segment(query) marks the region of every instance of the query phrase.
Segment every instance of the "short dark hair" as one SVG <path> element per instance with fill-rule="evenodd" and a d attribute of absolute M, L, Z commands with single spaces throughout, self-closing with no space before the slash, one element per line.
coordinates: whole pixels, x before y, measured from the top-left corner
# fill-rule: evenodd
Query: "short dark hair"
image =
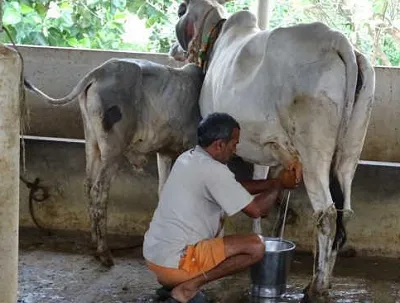
<path fill-rule="evenodd" d="M 225 113 L 212 113 L 203 119 L 200 123 L 197 130 L 198 145 L 202 147 L 207 147 L 217 140 L 221 139 L 227 142 L 231 140 L 233 131 L 234 128 L 240 129 L 239 123 L 231 116 Z"/>

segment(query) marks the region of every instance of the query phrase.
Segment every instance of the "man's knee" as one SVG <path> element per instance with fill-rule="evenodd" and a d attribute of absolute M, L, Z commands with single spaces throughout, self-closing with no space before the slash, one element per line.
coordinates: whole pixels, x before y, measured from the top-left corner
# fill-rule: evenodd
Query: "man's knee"
<path fill-rule="evenodd" d="M 251 235 L 252 238 L 250 247 L 250 251 L 254 262 L 258 262 L 259 261 L 264 257 L 265 251 L 265 244 L 262 236 L 255 234 Z"/>
<path fill-rule="evenodd" d="M 224 237 L 225 253 L 226 257 L 228 258 L 236 255 L 243 254 L 249 255 L 252 259 L 256 262 L 261 259 L 264 255 L 265 249 L 264 240 L 263 242 L 262 237 L 256 234 L 252 234 L 248 235 L 232 235 Z"/>

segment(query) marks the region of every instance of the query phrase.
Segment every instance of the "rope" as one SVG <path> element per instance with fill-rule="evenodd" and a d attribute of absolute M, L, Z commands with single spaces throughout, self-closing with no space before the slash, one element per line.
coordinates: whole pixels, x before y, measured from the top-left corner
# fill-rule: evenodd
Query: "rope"
<path fill-rule="evenodd" d="M 204 25 L 206 20 L 208 16 L 214 8 L 212 6 L 206 13 L 200 25 L 199 30 L 196 36 L 190 44 L 188 51 L 188 60 L 189 62 L 193 62 L 197 65 L 199 65 L 199 52 L 201 48 L 202 42 L 202 38 Z"/>
<path fill-rule="evenodd" d="M 48 199 L 49 197 L 48 191 L 47 188 L 39 185 L 40 181 L 40 179 L 39 178 L 35 178 L 34 182 L 30 182 L 21 176 L 20 175 L 20 180 L 25 184 L 30 191 L 29 194 L 29 211 L 32 219 L 34 223 L 39 229 L 44 231 L 45 229 L 36 219 L 34 210 L 33 201 L 38 202 L 42 202 Z M 50 236 L 50 232 L 48 232 L 49 234 Z"/>
<path fill-rule="evenodd" d="M 205 44 L 202 40 L 203 36 L 203 31 L 206 20 L 208 16 L 213 10 L 215 8 L 211 7 L 206 13 L 199 28 L 198 34 L 197 35 L 190 44 L 187 54 L 188 56 L 188 62 L 192 62 L 202 69 L 205 74 L 207 68 L 209 56 L 212 49 L 218 37 L 224 23 L 225 23 L 226 19 L 220 19 L 214 27 L 211 30 L 206 37 Z"/>
<path fill-rule="evenodd" d="M 226 19 L 222 19 L 218 21 L 218 22 L 212 29 L 208 35 L 207 43 L 204 46 L 200 51 L 199 57 L 200 61 L 200 66 L 205 74 L 208 68 L 208 65 L 210 54 L 217 39 L 224 23 L 225 23 Z"/>

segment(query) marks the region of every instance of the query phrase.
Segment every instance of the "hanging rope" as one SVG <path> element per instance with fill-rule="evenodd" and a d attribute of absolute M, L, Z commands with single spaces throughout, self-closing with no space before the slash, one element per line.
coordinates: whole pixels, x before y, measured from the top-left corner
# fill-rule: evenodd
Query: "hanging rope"
<path fill-rule="evenodd" d="M 31 218 L 34 223 L 40 230 L 45 231 L 45 229 L 37 220 L 35 216 L 34 207 L 34 203 L 32 202 L 42 202 L 48 199 L 49 197 L 48 191 L 46 187 L 42 186 L 39 185 L 40 181 L 40 179 L 39 178 L 35 178 L 34 182 L 30 182 L 24 178 L 25 177 L 20 176 L 20 180 L 25 184 L 30 191 L 29 194 L 29 210 Z M 47 233 L 50 235 L 50 232 Z"/>

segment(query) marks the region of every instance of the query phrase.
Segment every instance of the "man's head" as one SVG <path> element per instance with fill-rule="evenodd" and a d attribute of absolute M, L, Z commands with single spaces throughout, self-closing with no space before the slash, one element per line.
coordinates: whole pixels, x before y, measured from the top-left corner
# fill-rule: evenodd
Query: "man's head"
<path fill-rule="evenodd" d="M 235 119 L 229 115 L 224 113 L 213 113 L 204 118 L 200 123 L 197 131 L 198 141 L 198 145 L 207 151 L 213 158 L 222 163 L 227 163 L 236 151 L 236 145 L 239 143 L 240 129 L 239 123 Z"/>

